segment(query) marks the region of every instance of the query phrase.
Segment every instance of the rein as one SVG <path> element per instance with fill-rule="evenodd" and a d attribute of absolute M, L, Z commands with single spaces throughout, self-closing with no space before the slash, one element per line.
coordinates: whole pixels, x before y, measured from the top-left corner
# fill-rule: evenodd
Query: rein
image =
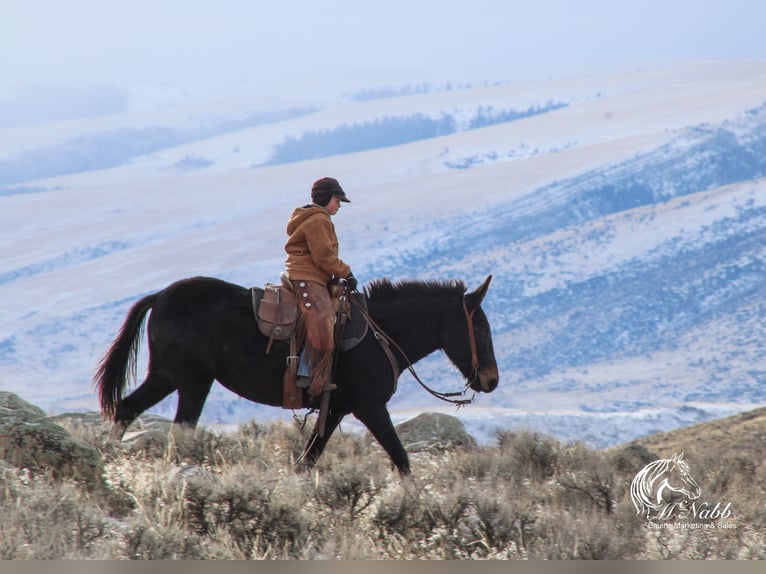
<path fill-rule="evenodd" d="M 468 381 L 463 391 L 453 392 L 443 392 L 432 389 L 421 380 L 403 349 L 389 336 L 379 326 L 372 318 L 363 306 L 352 297 L 351 301 L 372 328 L 374 336 L 380 343 L 392 363 L 394 370 L 394 384 L 396 385 L 398 366 L 388 346 L 393 346 L 404 358 L 407 364 L 407 369 L 419 384 L 432 395 L 446 402 L 454 404 L 459 407 L 473 402 L 473 397 L 469 399 L 463 398 L 457 399 L 452 397 L 464 396 L 470 383 Z M 474 378 L 478 372 L 478 357 L 471 318 L 473 313 L 469 313 L 463 300 L 464 309 L 469 322 L 469 332 L 472 354 L 472 365 L 474 369 Z"/>

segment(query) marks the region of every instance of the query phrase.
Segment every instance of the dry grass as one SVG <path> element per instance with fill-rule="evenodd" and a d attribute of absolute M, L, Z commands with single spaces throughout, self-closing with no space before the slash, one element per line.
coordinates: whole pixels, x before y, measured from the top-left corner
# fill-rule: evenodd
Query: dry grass
<path fill-rule="evenodd" d="M 105 460 L 105 488 L 90 492 L 74 482 L 0 466 L 0 559 L 501 559 L 766 558 L 762 542 L 766 537 L 766 445 L 763 440 L 742 450 L 699 439 L 705 432 L 692 426 L 696 443 L 685 448 L 697 479 L 709 499 L 731 501 L 736 528 L 687 531 L 649 529 L 645 520 L 636 515 L 628 494 L 631 480 L 646 461 L 657 457 L 651 442 L 603 452 L 525 432 L 501 433 L 494 447 L 412 455 L 413 477 L 400 479 L 379 447 L 358 435 L 336 435 L 314 472 L 296 472 L 292 465 L 304 445 L 305 432 L 288 424 L 261 426 L 249 424 L 228 435 L 201 430 L 171 439 L 162 434 L 137 446 L 103 445 L 104 428 L 81 426 L 69 429 L 79 438 L 97 446 Z M 676 449 L 681 443 L 664 438 L 663 448 Z M 750 436 L 758 434 L 751 420 Z M 719 421 L 710 430 L 727 427 Z"/>

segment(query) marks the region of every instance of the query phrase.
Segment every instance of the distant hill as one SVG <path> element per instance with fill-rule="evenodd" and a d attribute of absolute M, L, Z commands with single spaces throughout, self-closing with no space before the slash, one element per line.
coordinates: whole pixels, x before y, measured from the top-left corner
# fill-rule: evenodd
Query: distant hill
<path fill-rule="evenodd" d="M 670 456 L 675 453 L 704 452 L 711 453 L 720 452 L 732 457 L 740 456 L 752 461 L 761 461 L 766 455 L 766 408 L 759 408 L 730 416 L 644 437 L 633 441 L 661 457 Z"/>

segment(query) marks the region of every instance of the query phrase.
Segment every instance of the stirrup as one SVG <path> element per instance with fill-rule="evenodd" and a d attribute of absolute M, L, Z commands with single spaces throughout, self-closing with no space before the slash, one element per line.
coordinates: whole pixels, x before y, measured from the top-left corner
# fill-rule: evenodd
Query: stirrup
<path fill-rule="evenodd" d="M 330 382 L 325 382 L 322 387 L 319 393 L 313 395 L 309 387 L 309 395 L 315 398 L 319 397 L 324 393 L 333 391 L 337 389 L 337 384 Z"/>

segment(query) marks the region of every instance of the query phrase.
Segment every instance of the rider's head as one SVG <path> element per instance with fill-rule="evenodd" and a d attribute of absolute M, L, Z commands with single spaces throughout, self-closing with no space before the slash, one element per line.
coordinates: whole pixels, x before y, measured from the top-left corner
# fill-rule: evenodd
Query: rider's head
<path fill-rule="evenodd" d="M 340 202 L 350 202 L 336 178 L 324 177 L 314 182 L 311 191 L 311 198 L 314 203 L 323 207 L 327 206 L 333 196 L 337 196 Z"/>

